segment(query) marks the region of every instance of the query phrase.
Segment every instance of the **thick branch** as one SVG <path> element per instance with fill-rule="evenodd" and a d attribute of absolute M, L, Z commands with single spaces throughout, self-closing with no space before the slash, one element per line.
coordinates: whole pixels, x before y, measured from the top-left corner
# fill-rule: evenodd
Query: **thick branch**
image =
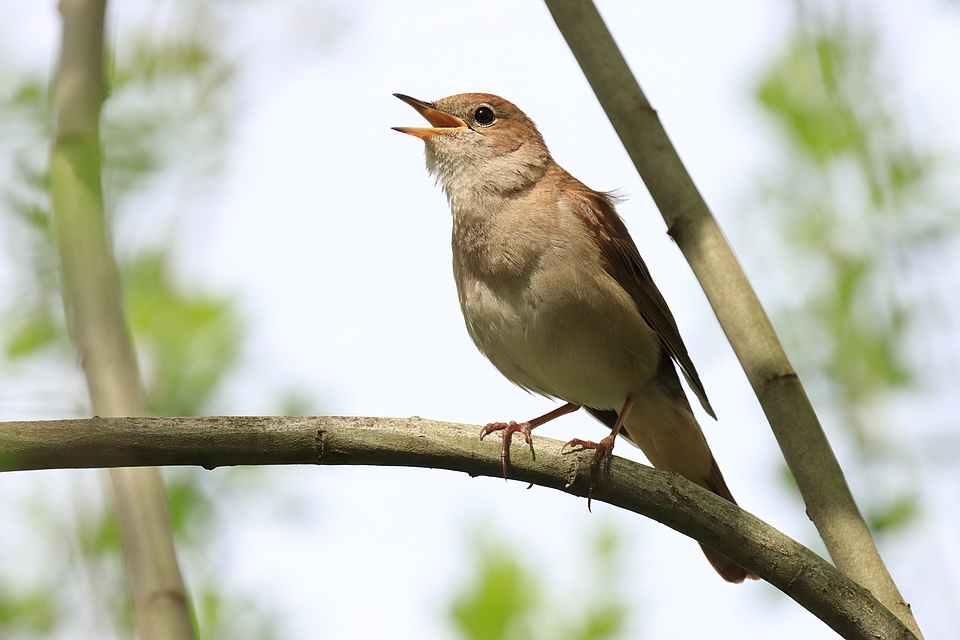
<path fill-rule="evenodd" d="M 0 471 L 150 465 L 197 465 L 201 466 L 303 464 L 407 466 L 445 469 L 498 478 L 502 472 L 499 443 L 478 441 L 478 427 L 413 418 L 405 419 L 344 417 L 196 417 L 187 418 L 122 418 L 0 423 Z M 610 475 L 600 477 L 594 498 L 646 516 L 707 544 L 770 582 L 848 639 L 917 639 L 911 632 L 867 591 L 808 549 L 743 510 L 679 476 L 615 457 Z M 578 473 L 582 454 L 560 454 L 561 442 L 537 437 L 535 461 L 524 446 L 515 448 L 510 477 L 583 497 L 586 492 L 586 473 Z"/>
<path fill-rule="evenodd" d="M 690 264 L 753 387 L 806 504 L 807 513 L 815 525 L 839 570 L 870 590 L 920 637 L 920 629 L 882 560 L 849 489 L 846 480 L 803 387 L 791 365 L 768 318 L 729 244 L 692 180 L 591 0 L 544 0 L 666 222 L 669 231 Z"/>
<path fill-rule="evenodd" d="M 141 415 L 143 411 L 137 365 L 121 303 L 119 276 L 108 239 L 101 185 L 99 122 L 105 84 L 103 71 L 105 0 L 62 0 L 63 40 L 55 91 L 56 139 L 51 155 L 50 173 L 65 311 L 85 374 L 94 411 L 101 415 Z M 140 636 L 146 640 L 188 640 L 195 636 L 175 552 L 166 494 L 158 470 L 145 468 L 110 470 L 126 568 L 129 575 Z"/>

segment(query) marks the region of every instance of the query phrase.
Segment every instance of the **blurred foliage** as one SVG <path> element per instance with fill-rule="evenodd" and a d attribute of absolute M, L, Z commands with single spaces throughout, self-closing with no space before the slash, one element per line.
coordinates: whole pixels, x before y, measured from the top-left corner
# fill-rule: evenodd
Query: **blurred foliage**
<path fill-rule="evenodd" d="M 458 635 L 466 640 L 604 640 L 628 637 L 627 621 L 628 609 L 623 597 L 622 580 L 624 562 L 621 542 L 614 530 L 608 526 L 601 526 L 596 531 L 592 542 L 578 559 L 586 566 L 578 572 L 576 588 L 566 593 L 548 593 L 543 583 L 544 570 L 528 565 L 514 547 L 479 531 L 474 537 L 474 566 L 467 569 L 471 580 L 455 596 L 450 606 L 450 618 Z"/>
<path fill-rule="evenodd" d="M 56 607 L 51 593 L 46 590 L 39 590 L 34 593 L 23 596 L 13 596 L 0 592 L 0 629 L 9 629 L 27 635 L 39 636 L 50 632 L 56 624 Z"/>
<path fill-rule="evenodd" d="M 828 404 L 856 450 L 867 519 L 875 531 L 893 530 L 912 521 L 920 510 L 910 454 L 897 444 L 895 416 L 889 409 L 891 400 L 922 387 L 919 372 L 924 364 L 911 355 L 911 340 L 929 330 L 919 322 L 921 301 L 913 268 L 922 256 L 946 248 L 960 226 L 957 203 L 940 187 L 945 167 L 944 156 L 910 136 L 907 117 L 891 79 L 885 76 L 880 36 L 868 14 L 852 16 L 849 3 L 800 2 L 791 36 L 763 73 L 755 94 L 759 104 L 776 124 L 784 143 L 780 160 L 763 176 L 760 190 L 764 215 L 773 222 L 778 240 L 787 249 L 794 274 L 779 321 L 799 370 L 823 403 Z M 892 487 L 891 476 L 901 485 Z"/>
<path fill-rule="evenodd" d="M 126 311 L 132 331 L 136 338 L 138 355 L 144 366 L 147 411 L 153 415 L 184 416 L 200 414 L 219 383 L 237 360 L 242 331 L 232 300 L 200 292 L 187 295 L 173 286 L 167 254 L 151 251 L 136 256 L 123 270 Z"/>
<path fill-rule="evenodd" d="M 529 632 L 509 634 L 522 624 L 539 603 L 540 587 L 537 573 L 521 567 L 520 560 L 505 544 L 493 545 L 488 543 L 480 548 L 475 584 L 455 602 L 452 608 L 452 617 L 464 637 L 470 640 L 498 640 L 513 637 L 530 637 Z"/>
<path fill-rule="evenodd" d="M 235 638 L 254 638 L 262 640 L 273 640 L 283 637 L 278 630 L 280 625 L 274 614 L 264 615 L 258 602 L 251 597 L 237 598 L 225 598 L 221 590 L 204 588 L 194 598 L 193 604 L 200 620 L 197 626 L 198 638 L 215 640 L 231 640 Z"/>
<path fill-rule="evenodd" d="M 104 197 L 115 238 L 122 232 L 116 251 L 123 282 L 126 308 L 143 375 L 147 408 L 152 415 L 203 415 L 227 375 L 237 365 L 245 332 L 234 299 L 185 282 L 176 269 L 174 232 L 158 232 L 157 217 L 171 221 L 179 203 L 170 193 L 171 176 L 182 176 L 192 193 L 216 178 L 237 98 L 236 68 L 224 39 L 230 2 L 192 3 L 158 0 L 144 4 L 142 20 L 110 40 L 108 94 L 101 121 Z M 15 363 L 61 361 L 65 367 L 75 366 L 60 297 L 47 168 L 52 137 L 50 90 L 45 77 L 26 75 L 0 101 L 0 156 L 5 157 L 0 218 L 15 280 L 0 302 L 0 354 Z M 0 591 L 0 637 L 25 637 L 69 631 L 95 637 L 131 637 L 134 626 L 121 563 L 119 530 L 107 496 L 81 484 L 72 492 L 73 513 L 44 504 L 48 496 L 37 494 L 23 509 L 37 543 L 51 550 L 34 591 Z M 228 519 L 250 502 L 285 503 L 285 497 L 270 494 L 271 476 L 262 470 L 240 469 L 211 473 L 198 469 L 165 470 L 173 522 L 200 632 L 204 638 L 279 638 L 280 618 L 224 582 L 215 549 Z M 306 392 L 288 391 L 284 403 L 306 412 L 312 404 Z M 25 582 L 21 567 L 15 567 L 15 585 Z"/>

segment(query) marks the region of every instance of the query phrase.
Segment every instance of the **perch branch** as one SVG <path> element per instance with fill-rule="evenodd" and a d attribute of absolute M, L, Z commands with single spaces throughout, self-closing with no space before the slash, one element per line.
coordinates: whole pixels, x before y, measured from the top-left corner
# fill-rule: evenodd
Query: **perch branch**
<path fill-rule="evenodd" d="M 187 418 L 118 418 L 0 423 L 0 471 L 150 465 L 198 465 L 211 469 L 219 466 L 301 464 L 406 466 L 454 470 L 477 476 L 501 477 L 500 444 L 478 441 L 478 427 L 413 418 L 405 419 L 350 417 L 191 417 Z M 762 577 L 850 640 L 916 640 L 916 636 L 871 594 L 807 548 L 738 507 L 674 474 L 615 457 L 608 477 L 602 473 L 592 498 L 650 517 L 713 548 Z M 518 448 L 512 457 L 511 478 L 583 497 L 587 490 L 586 473 L 577 473 L 581 454 L 560 454 L 562 442 L 537 437 L 535 462 L 526 448 Z"/>

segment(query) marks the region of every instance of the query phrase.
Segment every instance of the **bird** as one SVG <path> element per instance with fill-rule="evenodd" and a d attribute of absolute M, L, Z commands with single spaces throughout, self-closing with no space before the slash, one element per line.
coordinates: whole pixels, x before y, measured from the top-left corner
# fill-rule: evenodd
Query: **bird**
<path fill-rule="evenodd" d="M 575 439 L 564 445 L 572 450 L 593 449 L 588 497 L 592 496 L 598 470 L 609 468 L 615 438 L 619 435 L 640 448 L 654 467 L 674 472 L 736 504 L 697 421 L 679 379 L 677 367 L 708 415 L 717 419 L 673 317 L 616 208 L 612 194 L 590 189 L 555 162 L 534 122 L 514 104 L 494 94 L 462 93 L 430 102 L 395 93 L 427 120 L 431 127 L 392 127 L 425 142 L 426 167 L 443 189 L 452 213 L 453 273 L 466 328 L 475 345 L 506 378 L 527 391 L 566 402 L 552 411 L 526 422 L 492 422 L 482 429 L 481 436 L 503 431 L 502 460 L 506 478 L 512 434 L 521 433 L 532 450 L 531 429 L 582 407 L 612 430 L 598 442 Z M 757 577 L 713 549 L 700 545 L 710 563 L 725 580 L 735 583 Z"/>

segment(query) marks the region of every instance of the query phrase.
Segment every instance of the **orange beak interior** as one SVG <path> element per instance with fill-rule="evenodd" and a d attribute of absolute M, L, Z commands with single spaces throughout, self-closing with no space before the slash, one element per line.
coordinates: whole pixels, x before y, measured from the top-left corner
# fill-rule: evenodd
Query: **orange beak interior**
<path fill-rule="evenodd" d="M 394 95 L 417 110 L 433 127 L 429 128 L 407 127 L 393 127 L 394 130 L 414 136 L 422 139 L 426 139 L 439 133 L 453 129 L 466 128 L 466 123 L 457 117 L 438 110 L 428 103 L 403 94 L 395 93 Z"/>

